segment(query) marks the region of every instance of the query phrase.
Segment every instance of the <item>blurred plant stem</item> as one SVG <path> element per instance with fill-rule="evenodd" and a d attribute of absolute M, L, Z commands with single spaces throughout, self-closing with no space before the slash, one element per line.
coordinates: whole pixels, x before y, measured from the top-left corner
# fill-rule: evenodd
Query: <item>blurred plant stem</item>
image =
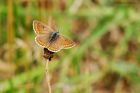
<path fill-rule="evenodd" d="M 38 11 L 39 9 L 39 18 L 42 22 L 43 21 L 45 20 L 47 16 L 46 15 L 46 14 L 49 15 L 51 14 L 52 8 L 53 5 L 51 0 L 38 0 L 39 4 L 38 8 L 39 6 Z M 48 19 L 49 18 L 47 18 L 47 19 Z"/>
<path fill-rule="evenodd" d="M 75 0 L 72 6 L 71 6 L 69 11 L 73 14 L 76 14 L 83 2 L 83 0 Z"/>
<path fill-rule="evenodd" d="M 44 4 L 44 2 L 40 0 L 37 1 L 40 3 L 40 6 L 38 6 L 39 8 L 38 7 L 39 11 L 39 19 L 42 20 L 44 19 L 44 14 L 43 16 L 44 13 L 42 12 L 46 9 L 43 8 Z"/>
<path fill-rule="evenodd" d="M 8 35 L 7 39 L 8 37 L 7 41 L 8 39 L 8 62 L 10 62 L 11 63 L 13 59 L 13 43 L 14 39 L 13 26 L 13 0 L 8 0 L 7 4 L 8 2 L 8 8 L 7 21 L 7 25 Z"/>
<path fill-rule="evenodd" d="M 2 27 L 0 22 L 0 29 L 1 27 L 0 32 L 0 39 L 2 39 L 2 34 L 1 36 L 2 32 Z M 2 41 L 3 40 L 0 40 L 0 46 Z M 0 13 L 1 15 L 1 11 L 0 9 Z M 1 17 L 0 19 L 1 21 Z"/>
<path fill-rule="evenodd" d="M 31 17 L 30 19 L 31 6 L 32 1 L 31 0 L 27 0 L 26 14 L 25 19 L 26 30 L 24 34 L 25 39 L 28 44 L 29 39 L 28 41 L 28 31 L 30 31 L 30 27 Z"/>

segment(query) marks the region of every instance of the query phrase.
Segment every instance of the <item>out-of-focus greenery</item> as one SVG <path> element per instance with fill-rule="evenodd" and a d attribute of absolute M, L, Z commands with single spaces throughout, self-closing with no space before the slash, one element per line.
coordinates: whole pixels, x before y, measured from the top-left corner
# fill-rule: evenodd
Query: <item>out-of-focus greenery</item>
<path fill-rule="evenodd" d="M 43 57 L 43 49 L 35 43 L 34 38 L 35 38 L 35 34 L 33 30 L 32 25 L 33 20 L 39 20 L 47 23 L 49 17 L 52 16 L 55 20 L 58 25 L 61 34 L 74 40 L 77 44 L 75 47 L 68 50 L 63 50 L 55 54 L 51 62 L 49 62 L 49 71 L 51 75 L 51 85 L 53 93 L 139 93 L 140 89 L 140 46 L 140 4 L 139 0 L 72 0 L 1 0 L 0 3 L 0 93 L 43 93 L 47 92 L 47 85 L 45 81 L 45 68 L 44 66 L 45 60 Z"/>

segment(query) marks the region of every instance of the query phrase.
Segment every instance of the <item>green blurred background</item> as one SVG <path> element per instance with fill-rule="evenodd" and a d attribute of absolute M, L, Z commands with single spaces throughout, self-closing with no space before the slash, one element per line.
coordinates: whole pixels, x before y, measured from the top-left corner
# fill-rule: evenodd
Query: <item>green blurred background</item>
<path fill-rule="evenodd" d="M 47 23 L 49 17 L 52 16 L 58 25 L 61 34 L 72 39 L 77 43 L 76 47 L 72 48 L 68 50 L 63 50 L 60 52 L 55 54 L 51 62 L 49 62 L 49 70 L 51 77 L 51 85 L 53 93 L 140 93 L 140 50 L 140 0 L 73 0 L 0 0 L 0 93 L 47 93 L 47 85 L 45 81 L 45 68 L 44 64 L 46 60 L 43 57 L 43 49 L 36 44 L 34 40 L 35 36 L 32 25 L 33 20 L 39 20 Z"/>

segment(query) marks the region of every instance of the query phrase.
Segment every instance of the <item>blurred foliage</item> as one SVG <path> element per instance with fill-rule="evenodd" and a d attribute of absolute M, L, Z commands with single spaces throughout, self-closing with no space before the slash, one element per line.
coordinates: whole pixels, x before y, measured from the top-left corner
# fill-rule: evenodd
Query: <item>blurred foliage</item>
<path fill-rule="evenodd" d="M 140 67 L 139 69 L 140 61 L 140 0 L 74 0 L 1 0 L 0 3 L 0 93 L 43 93 L 47 91 L 44 72 L 45 70 L 44 65 L 45 61 L 43 58 L 43 49 L 36 44 L 34 40 L 35 34 L 33 30 L 32 25 L 33 20 L 39 20 L 47 23 L 49 17 L 52 16 L 56 21 L 60 30 L 61 34 L 71 38 L 78 44 L 74 48 L 67 50 L 63 50 L 55 55 L 51 62 L 49 64 L 49 68 L 51 75 L 51 84 L 53 93 L 139 93 L 140 89 Z"/>

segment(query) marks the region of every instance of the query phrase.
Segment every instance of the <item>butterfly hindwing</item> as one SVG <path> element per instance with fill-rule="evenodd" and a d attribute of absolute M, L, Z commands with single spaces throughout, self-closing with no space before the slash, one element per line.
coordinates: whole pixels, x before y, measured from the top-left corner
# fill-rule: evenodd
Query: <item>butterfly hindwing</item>
<path fill-rule="evenodd" d="M 56 52 L 60 51 L 62 48 L 60 46 L 60 42 L 58 37 L 56 40 L 51 42 L 47 48 L 49 51 Z"/>
<path fill-rule="evenodd" d="M 72 40 L 69 39 L 64 37 L 64 36 L 59 35 L 59 37 L 54 41 L 50 43 L 49 47 L 47 47 L 48 49 L 49 50 L 53 52 L 57 52 L 61 50 L 61 49 L 65 49 L 73 47 L 75 44 Z"/>
<path fill-rule="evenodd" d="M 35 39 L 36 43 L 43 47 L 47 47 L 49 39 L 50 34 L 39 34 L 41 35 L 37 35 Z"/>

